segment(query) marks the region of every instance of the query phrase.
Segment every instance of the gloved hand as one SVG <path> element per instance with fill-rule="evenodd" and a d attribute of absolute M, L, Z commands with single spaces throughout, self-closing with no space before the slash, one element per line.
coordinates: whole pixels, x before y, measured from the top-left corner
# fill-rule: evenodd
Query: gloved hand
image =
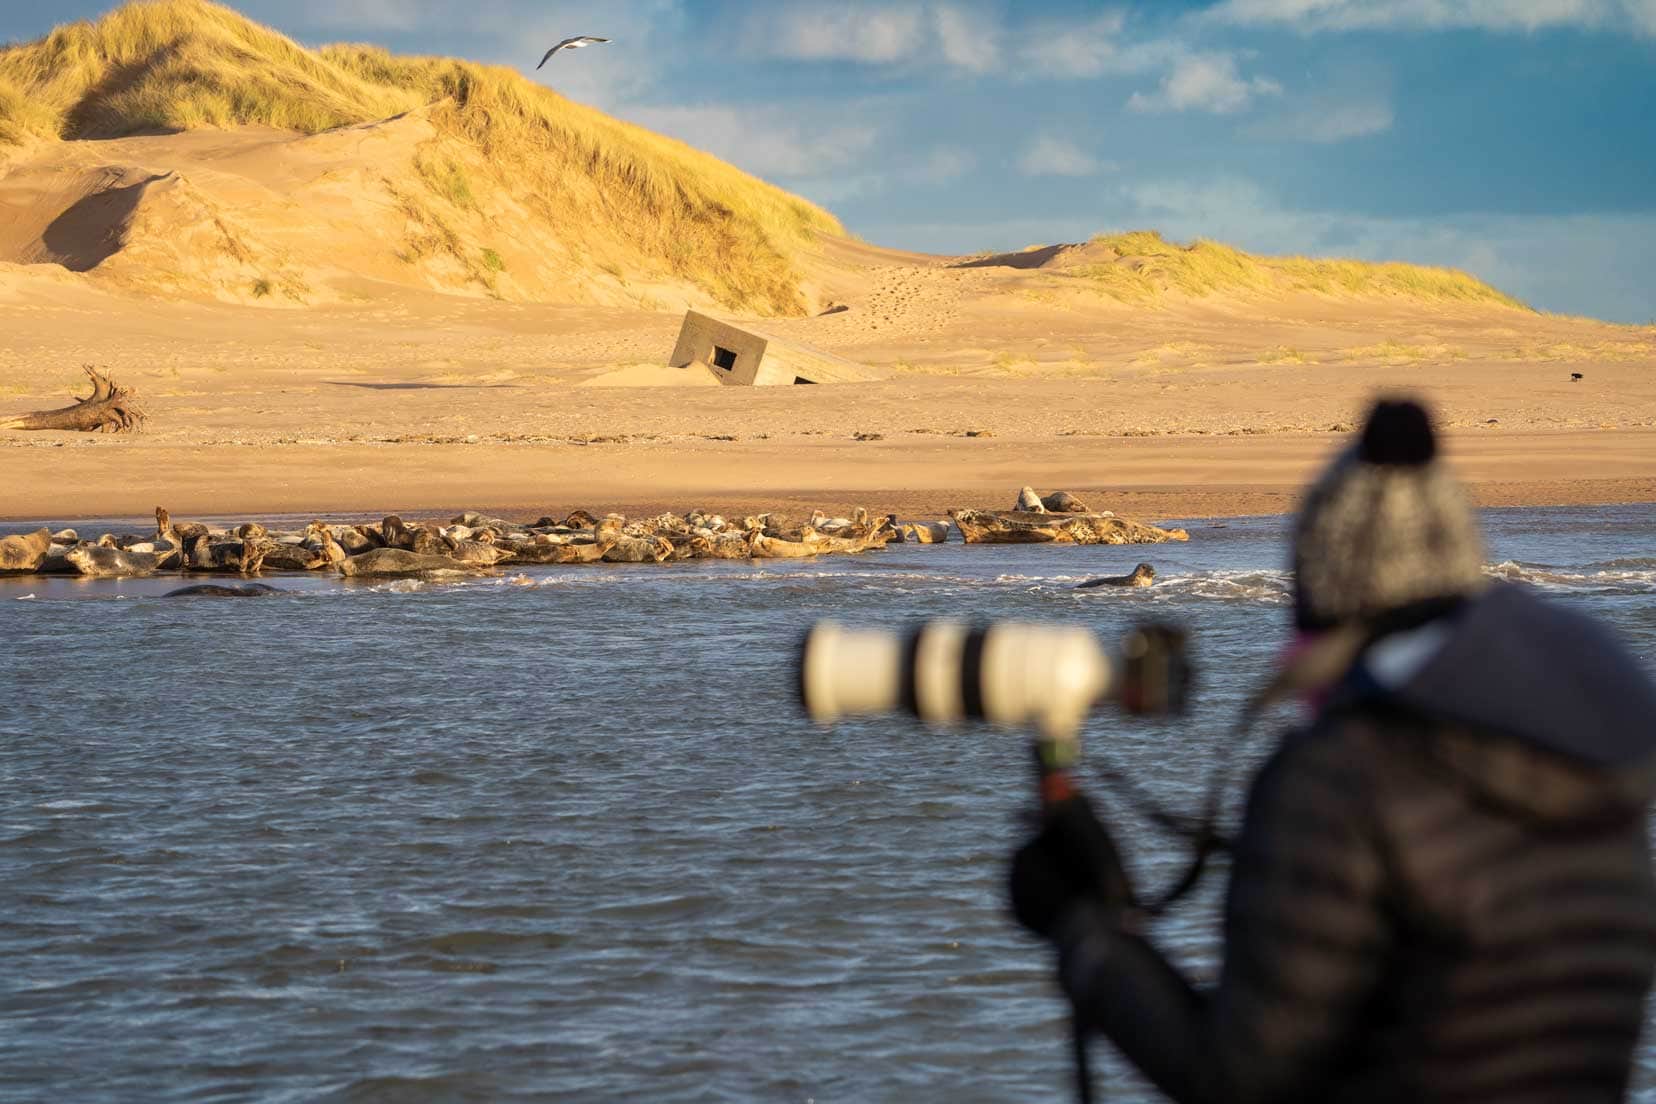
<path fill-rule="evenodd" d="M 1046 810 L 1040 832 L 1014 853 L 1009 879 L 1012 911 L 1021 925 L 1048 939 L 1054 938 L 1062 919 L 1078 905 L 1089 905 L 1107 915 L 1116 915 L 1133 906 L 1133 892 L 1113 840 L 1085 797 L 1077 794 Z"/>

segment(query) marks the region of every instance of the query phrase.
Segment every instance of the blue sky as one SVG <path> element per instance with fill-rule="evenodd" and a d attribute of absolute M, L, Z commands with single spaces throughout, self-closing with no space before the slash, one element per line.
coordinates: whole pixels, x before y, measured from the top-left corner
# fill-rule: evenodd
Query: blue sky
<path fill-rule="evenodd" d="M 1656 0 L 1232 0 L 1111 4 L 1021 0 L 769 0 L 238 0 L 232 6 L 309 44 L 350 39 L 512 65 L 577 99 L 691 142 L 831 208 L 858 234 L 878 244 L 941 252 L 1005 249 L 1129 228 L 1155 228 L 1182 240 L 1204 235 L 1259 251 L 1406 260 L 1464 267 L 1545 309 L 1633 322 L 1656 321 Z M 93 0 L 0 0 L 0 40 L 35 37 L 62 18 L 94 15 L 110 5 Z M 613 44 L 556 56 L 538 75 L 532 70 L 546 46 L 569 34 L 609 35 Z"/>

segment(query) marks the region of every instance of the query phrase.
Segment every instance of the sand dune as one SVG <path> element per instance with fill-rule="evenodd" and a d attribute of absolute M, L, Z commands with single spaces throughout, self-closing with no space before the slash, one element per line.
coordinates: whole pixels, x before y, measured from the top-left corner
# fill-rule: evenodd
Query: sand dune
<path fill-rule="evenodd" d="M 714 303 L 775 313 L 806 312 L 795 256 L 813 237 L 843 232 L 828 213 L 699 151 L 576 104 L 510 70 L 443 58 L 396 57 L 373 47 L 343 45 L 311 50 L 226 8 L 199 0 L 143 0 L 88 23 L 64 25 L 41 41 L 0 49 L 0 262 L 53 261 L 149 291 L 235 301 L 303 304 L 364 296 L 380 283 L 509 300 L 654 304 Z"/>

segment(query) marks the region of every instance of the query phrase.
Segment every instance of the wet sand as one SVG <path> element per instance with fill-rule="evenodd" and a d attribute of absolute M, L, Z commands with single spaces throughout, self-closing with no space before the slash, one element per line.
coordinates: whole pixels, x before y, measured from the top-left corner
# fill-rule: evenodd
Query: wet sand
<path fill-rule="evenodd" d="M 856 505 L 922 518 L 964 506 L 1009 506 L 1019 486 L 1072 490 L 1093 507 L 1144 518 L 1252 515 L 1292 511 L 1300 487 L 1343 439 L 1326 435 L 1258 438 L 949 439 L 926 435 L 862 442 L 805 439 L 536 445 L 391 444 L 192 447 L 88 437 L 4 450 L 7 479 L 0 491 L 0 517 L 142 516 L 160 504 L 177 514 L 254 517 L 275 514 L 445 514 L 473 507 L 515 518 L 564 513 L 576 507 L 641 514 L 698 507 L 726 512 L 844 510 Z M 1495 506 L 1656 502 L 1656 431 L 1449 434 L 1447 452 L 1479 504 Z"/>

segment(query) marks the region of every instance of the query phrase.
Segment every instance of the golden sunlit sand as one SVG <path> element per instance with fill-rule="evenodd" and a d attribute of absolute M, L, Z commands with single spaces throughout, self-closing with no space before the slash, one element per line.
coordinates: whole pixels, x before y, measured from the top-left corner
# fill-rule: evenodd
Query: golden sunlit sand
<path fill-rule="evenodd" d="M 700 153 L 572 103 L 506 70 L 350 48 L 308 51 L 219 7 L 175 0 L 135 6 L 0 56 L 0 416 L 62 405 L 89 362 L 139 391 L 151 419 L 142 435 L 0 434 L 0 516 L 144 515 L 158 503 L 190 513 L 515 510 L 800 504 L 926 512 L 1003 502 L 1020 485 L 1085 492 L 1098 506 L 1167 517 L 1291 509 L 1293 492 L 1376 392 L 1406 390 L 1428 396 L 1447 430 L 1448 453 L 1484 503 L 1512 504 L 1656 501 L 1656 330 L 1540 314 L 1461 273 L 1410 266 L 1252 257 L 1209 242 L 1182 247 L 1145 232 L 1003 255 L 945 258 L 888 251 L 846 237 L 831 216 Z M 879 369 L 879 382 L 787 388 L 709 387 L 706 371 L 665 368 L 685 307 L 716 311 Z M 118 94 L 103 79 L 114 66 L 136 66 Z"/>

